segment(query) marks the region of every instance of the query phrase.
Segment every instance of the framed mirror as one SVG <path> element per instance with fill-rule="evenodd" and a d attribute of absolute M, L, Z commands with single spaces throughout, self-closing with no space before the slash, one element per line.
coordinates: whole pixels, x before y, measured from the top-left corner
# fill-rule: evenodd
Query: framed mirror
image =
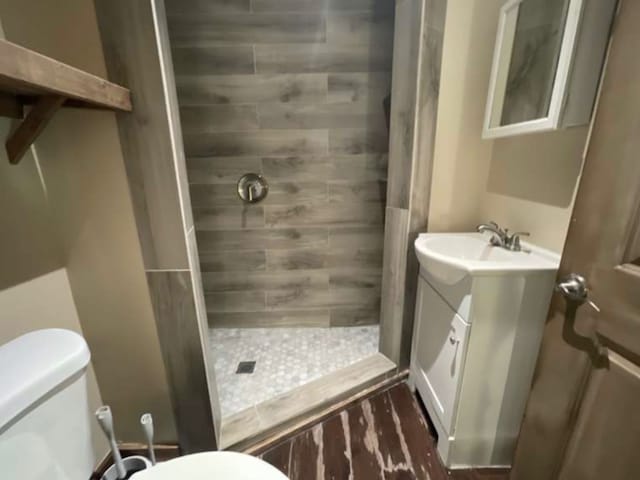
<path fill-rule="evenodd" d="M 509 0 L 501 7 L 485 120 L 483 138 L 491 138 L 558 128 L 580 21 L 583 0 Z"/>

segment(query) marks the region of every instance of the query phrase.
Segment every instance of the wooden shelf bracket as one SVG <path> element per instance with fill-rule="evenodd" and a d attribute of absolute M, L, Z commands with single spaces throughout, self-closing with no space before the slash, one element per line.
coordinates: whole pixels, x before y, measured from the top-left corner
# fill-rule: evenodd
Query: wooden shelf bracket
<path fill-rule="evenodd" d="M 12 132 L 6 142 L 6 149 L 10 164 L 17 164 L 32 144 L 44 129 L 55 113 L 61 108 L 65 101 L 65 97 L 53 95 L 40 97 L 17 128 Z"/>
<path fill-rule="evenodd" d="M 23 105 L 33 105 L 27 115 L 6 141 L 6 148 L 10 163 L 16 164 L 43 130 L 52 117 L 61 106 L 78 108 L 103 109 L 128 112 L 132 110 L 130 91 L 122 86 L 114 84 L 104 79 L 13 43 L 0 39 L 0 116 L 23 119 Z"/>

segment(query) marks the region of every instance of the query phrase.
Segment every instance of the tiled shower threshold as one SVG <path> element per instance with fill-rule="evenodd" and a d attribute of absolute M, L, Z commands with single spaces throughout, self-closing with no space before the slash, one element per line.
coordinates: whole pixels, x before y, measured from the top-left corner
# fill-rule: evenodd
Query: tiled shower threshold
<path fill-rule="evenodd" d="M 222 449 L 240 449 L 249 441 L 256 441 L 304 417 L 328 406 L 393 375 L 397 366 L 382 354 L 376 353 L 349 366 L 336 371 L 282 394 L 222 419 L 221 444 Z"/>

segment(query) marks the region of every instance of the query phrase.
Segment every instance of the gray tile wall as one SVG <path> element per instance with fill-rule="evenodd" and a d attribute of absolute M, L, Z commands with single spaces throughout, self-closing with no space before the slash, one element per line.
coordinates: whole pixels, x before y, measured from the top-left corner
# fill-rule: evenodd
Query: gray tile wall
<path fill-rule="evenodd" d="M 343 325 L 379 323 L 387 165 L 388 135 L 382 100 L 390 93 L 394 13 L 394 0 L 167 0 L 168 19 L 203 281 L 209 322 L 212 326 Z M 236 181 L 247 172 L 263 173 L 270 185 L 269 195 L 260 205 L 243 205 L 236 195 Z"/>
<path fill-rule="evenodd" d="M 110 80 L 130 88 L 135 105 L 132 112 L 117 115 L 120 137 L 149 291 L 171 396 L 181 450 L 185 454 L 218 449 L 216 434 L 220 432 L 220 417 L 214 376 L 209 349 L 203 348 L 208 342 L 206 320 L 198 315 L 200 308 L 199 274 L 192 258 L 197 247 L 192 234 L 193 223 L 182 154 L 179 124 L 173 114 L 177 109 L 171 73 L 164 66 L 171 63 L 167 40 L 162 1 L 95 0 L 96 12 Z"/>
<path fill-rule="evenodd" d="M 396 0 L 397 31 L 395 38 L 393 74 L 393 102 L 391 113 L 390 167 L 388 177 L 388 202 L 385 232 L 381 311 L 381 334 L 380 351 L 401 367 L 409 364 L 419 266 L 414 252 L 413 243 L 418 234 L 427 230 L 428 213 L 432 171 L 444 29 L 447 0 Z"/>

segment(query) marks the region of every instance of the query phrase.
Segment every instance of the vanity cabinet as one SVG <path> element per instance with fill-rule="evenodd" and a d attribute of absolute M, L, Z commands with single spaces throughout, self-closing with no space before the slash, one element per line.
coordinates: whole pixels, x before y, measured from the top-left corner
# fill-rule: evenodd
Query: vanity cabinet
<path fill-rule="evenodd" d="M 454 416 L 464 361 L 470 325 L 463 320 L 438 294 L 424 279 L 419 278 L 420 285 L 418 291 L 416 316 L 427 316 L 431 319 L 420 334 L 421 341 L 416 343 L 414 353 L 416 359 L 424 368 L 423 372 L 429 397 L 432 401 L 433 411 L 439 422 L 447 432 L 452 430 Z"/>
<path fill-rule="evenodd" d="M 418 391 L 438 432 L 438 451 L 445 465 L 451 468 L 510 466 L 533 374 L 556 273 L 551 271 L 522 274 L 467 276 L 452 284 L 444 283 L 421 267 L 419 276 L 409 382 Z"/>

